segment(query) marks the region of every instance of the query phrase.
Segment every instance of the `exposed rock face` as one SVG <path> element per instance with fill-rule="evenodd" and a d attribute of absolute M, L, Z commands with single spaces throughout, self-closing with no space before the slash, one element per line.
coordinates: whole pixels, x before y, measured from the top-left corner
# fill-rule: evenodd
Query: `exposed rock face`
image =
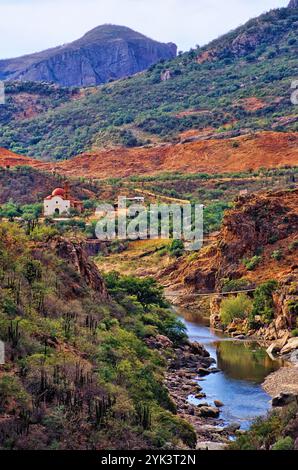
<path fill-rule="evenodd" d="M 291 0 L 288 6 L 288 8 L 294 8 L 292 9 L 298 8 L 298 0 Z"/>
<path fill-rule="evenodd" d="M 154 41 L 126 27 L 110 25 L 102 25 L 88 32 L 80 39 L 71 43 L 48 50 L 14 59 L 0 60 L 0 79 L 54 82 L 63 86 L 89 86 L 103 83 L 131 75 L 144 70 L 161 59 L 170 59 L 176 56 L 177 48 L 173 43 L 165 44 Z"/>
<path fill-rule="evenodd" d="M 96 265 L 89 259 L 87 254 L 83 247 L 82 243 L 78 241 L 72 241 L 62 238 L 58 238 L 51 243 L 51 247 L 57 254 L 61 258 L 65 260 L 73 266 L 74 266 L 76 270 L 84 279 L 87 285 L 94 290 L 98 298 L 103 301 L 108 300 L 109 296 L 103 279 Z"/>
<path fill-rule="evenodd" d="M 171 272 L 170 279 L 174 281 L 180 281 L 188 287 L 203 292 L 221 291 L 221 283 L 223 278 L 236 279 L 249 275 L 243 263 L 243 258 L 252 258 L 260 247 L 264 252 L 262 256 L 265 262 L 260 268 L 259 277 L 266 278 L 263 271 L 266 267 L 265 255 L 267 263 L 272 261 L 271 255 L 274 250 L 274 244 L 284 244 L 288 254 L 288 260 L 285 259 L 279 262 L 280 272 L 283 273 L 283 263 L 287 264 L 285 268 L 289 273 L 289 278 L 285 278 L 282 282 L 292 284 L 291 276 L 295 276 L 297 256 L 297 249 L 290 253 L 288 248 L 298 230 L 298 213 L 297 209 L 298 197 L 298 189 L 289 192 L 285 191 L 252 195 L 238 198 L 234 208 L 226 213 L 221 230 L 215 243 L 202 250 L 194 261 L 181 263 L 181 260 L 169 268 L 167 274 Z M 214 298 L 214 314 L 218 314 L 220 301 Z M 268 279 L 272 279 L 272 273 L 268 269 Z M 251 276 L 255 275 L 256 270 L 251 272 Z"/>
<path fill-rule="evenodd" d="M 298 304 L 298 252 L 297 248 L 298 214 L 297 206 L 298 198 L 298 189 L 291 191 L 285 191 L 259 194 L 238 198 L 234 208 L 226 214 L 216 243 L 202 250 L 194 261 L 179 262 L 168 268 L 169 278 L 174 284 L 183 283 L 184 287 L 193 291 L 210 293 L 221 292 L 224 279 L 236 280 L 242 278 L 246 279 L 248 288 L 257 286 L 268 280 L 274 279 L 278 280 L 278 288 L 273 296 L 274 310 L 274 319 L 264 325 L 261 317 L 255 319 L 259 326 L 256 330 L 249 330 L 249 324 L 247 319 L 236 319 L 228 326 L 227 331 L 232 336 L 242 339 L 241 334 L 256 335 L 269 341 L 277 341 L 268 352 L 272 353 L 282 351 L 282 353 L 290 352 L 298 348 L 298 342 L 290 339 L 292 330 L 297 327 Z M 220 316 L 220 309 L 223 295 L 211 296 L 210 307 L 210 323 L 213 328 L 223 328 Z M 260 264 L 250 271 L 245 268 L 243 258 L 252 259 L 259 251 L 260 255 Z M 282 253 L 282 258 L 277 261 L 272 258 L 277 249 Z"/>

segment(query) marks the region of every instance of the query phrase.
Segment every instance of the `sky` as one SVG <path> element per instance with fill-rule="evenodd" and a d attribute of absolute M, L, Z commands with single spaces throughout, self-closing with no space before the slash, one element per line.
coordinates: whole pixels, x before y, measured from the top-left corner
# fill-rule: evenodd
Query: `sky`
<path fill-rule="evenodd" d="M 0 0 L 0 58 L 11 58 L 45 49 L 70 42 L 80 37 L 92 28 L 102 24 L 109 23 L 127 26 L 154 39 L 164 42 L 175 42 L 178 46 L 178 50 L 188 50 L 196 45 L 203 45 L 234 28 L 244 23 L 251 18 L 271 9 L 286 6 L 290 0 Z"/>

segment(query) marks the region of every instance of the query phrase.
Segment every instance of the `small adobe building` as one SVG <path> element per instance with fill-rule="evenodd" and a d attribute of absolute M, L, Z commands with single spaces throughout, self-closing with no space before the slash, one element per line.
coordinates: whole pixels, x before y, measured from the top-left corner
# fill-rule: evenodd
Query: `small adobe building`
<path fill-rule="evenodd" d="M 44 216 L 49 216 L 70 215 L 70 209 L 75 209 L 79 212 L 83 212 L 83 203 L 71 197 L 68 183 L 64 183 L 64 188 L 58 188 L 54 189 L 51 195 L 47 196 L 44 200 Z"/>

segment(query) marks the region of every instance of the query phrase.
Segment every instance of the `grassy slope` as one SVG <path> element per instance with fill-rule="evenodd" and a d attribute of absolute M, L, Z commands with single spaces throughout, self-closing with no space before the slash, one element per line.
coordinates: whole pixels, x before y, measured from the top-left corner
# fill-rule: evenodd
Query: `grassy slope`
<path fill-rule="evenodd" d="M 213 128 L 217 130 L 246 128 L 255 129 L 270 129 L 273 124 L 279 130 L 295 130 L 295 123 L 285 124 L 281 118 L 294 116 L 294 108 L 290 101 L 290 83 L 297 75 L 296 46 L 294 24 L 297 19 L 297 10 L 280 9 L 270 12 L 212 43 L 204 49 L 186 53 L 174 60 L 154 66 L 148 72 L 92 90 L 80 99 L 65 102 L 32 118 L 19 120 L 15 122 L 3 121 L 4 106 L 0 111 L 0 119 L 3 124 L 0 130 L 0 145 L 25 154 L 58 159 L 71 157 L 92 147 L 118 144 L 133 146 L 151 141 L 175 140 L 179 134 L 190 129 Z M 246 44 L 244 52 L 234 52 L 234 40 L 241 35 L 250 38 L 257 38 L 255 45 Z M 217 59 L 198 64 L 197 56 L 211 50 Z M 161 82 L 160 73 L 167 69 L 171 70 L 172 80 Z M 243 98 L 259 98 L 257 109 L 252 109 Z"/>

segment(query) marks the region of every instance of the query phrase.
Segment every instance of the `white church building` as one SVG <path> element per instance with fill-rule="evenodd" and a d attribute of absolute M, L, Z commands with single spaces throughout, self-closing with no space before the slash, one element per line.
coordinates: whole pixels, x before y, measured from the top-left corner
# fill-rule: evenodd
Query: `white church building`
<path fill-rule="evenodd" d="M 79 212 L 83 212 L 83 203 L 71 197 L 68 183 L 65 183 L 64 188 L 55 188 L 51 195 L 47 196 L 44 200 L 44 216 L 50 216 L 69 215 L 71 208 L 75 209 Z"/>

